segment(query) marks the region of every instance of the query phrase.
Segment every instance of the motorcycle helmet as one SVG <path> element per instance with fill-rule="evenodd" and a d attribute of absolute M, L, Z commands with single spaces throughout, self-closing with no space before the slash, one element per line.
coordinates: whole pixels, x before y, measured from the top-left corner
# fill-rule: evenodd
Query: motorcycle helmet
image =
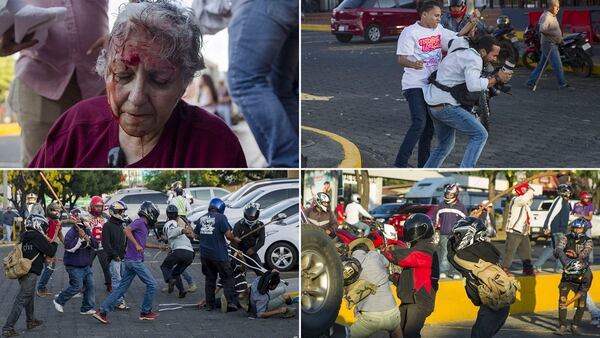
<path fill-rule="evenodd" d="M 253 226 L 258 221 L 260 213 L 260 205 L 257 203 L 250 203 L 245 206 L 244 211 L 244 219 L 247 224 Z"/>
<path fill-rule="evenodd" d="M 453 17 L 458 18 L 459 18 L 465 15 L 466 13 L 467 8 L 464 0 L 450 0 L 449 3 L 449 12 Z"/>
<path fill-rule="evenodd" d="M 315 200 L 315 204 L 317 208 L 324 212 L 328 211 L 330 206 L 330 201 L 331 203 L 330 197 L 326 193 L 320 192 L 316 194 Z"/>
<path fill-rule="evenodd" d="M 177 189 L 182 189 L 183 187 L 183 183 L 180 181 L 176 181 L 171 184 L 171 190 L 175 191 Z"/>
<path fill-rule="evenodd" d="M 34 230 L 40 232 L 40 233 L 45 235 L 49 225 L 46 219 L 46 218 L 41 215 L 35 214 L 30 214 L 25 221 L 25 228 L 28 230 Z"/>
<path fill-rule="evenodd" d="M 176 196 L 182 196 L 184 192 L 185 191 L 181 188 L 177 188 L 173 191 L 175 191 Z"/>
<path fill-rule="evenodd" d="M 406 220 L 404 224 L 403 235 L 403 241 L 407 243 L 411 243 L 418 240 L 423 239 L 428 239 L 432 237 L 434 232 L 434 229 L 432 221 L 426 214 L 417 213 L 409 216 Z"/>
<path fill-rule="evenodd" d="M 570 185 L 566 184 L 560 184 L 557 189 L 558 195 L 560 196 L 568 199 L 571 195 L 573 191 L 573 190 Z"/>
<path fill-rule="evenodd" d="M 468 217 L 458 221 L 453 228 L 453 235 L 455 239 L 455 250 L 461 250 L 468 247 L 473 244 L 477 242 L 485 242 L 487 237 L 487 228 L 484 223 L 480 219 L 473 217 Z"/>
<path fill-rule="evenodd" d="M 584 274 L 588 268 L 586 264 L 581 261 L 577 259 L 571 259 L 564 268 L 564 273 L 567 275 L 571 275 L 580 276 Z"/>
<path fill-rule="evenodd" d="M 361 203 L 361 196 L 357 193 L 355 193 L 351 195 L 351 201 L 359 204 Z"/>
<path fill-rule="evenodd" d="M 101 216 L 104 209 L 104 203 L 101 197 L 99 196 L 93 196 L 91 199 L 89 206 L 89 211 L 93 216 L 97 217 Z"/>
<path fill-rule="evenodd" d="M 588 205 L 591 203 L 592 197 L 591 193 L 590 193 L 586 191 L 582 191 L 581 193 L 580 191 L 579 197 L 583 205 Z"/>
<path fill-rule="evenodd" d="M 48 218 L 55 219 L 55 220 L 60 218 L 60 214 L 61 208 L 59 204 L 55 202 L 53 202 L 48 205 L 46 209 L 46 213 L 48 217 Z"/>
<path fill-rule="evenodd" d="M 83 209 L 79 207 L 73 207 L 70 211 L 70 216 L 79 222 L 86 222 L 89 216 L 89 213 L 88 213 Z"/>
<path fill-rule="evenodd" d="M 149 201 L 144 201 L 141 205 L 138 214 L 141 217 L 145 217 L 148 221 L 148 226 L 153 227 L 156 223 L 160 214 L 160 212 L 158 208 L 153 202 Z"/>
<path fill-rule="evenodd" d="M 34 193 L 28 193 L 26 197 L 26 202 L 27 204 L 31 204 L 36 203 L 37 199 L 37 195 Z"/>
<path fill-rule="evenodd" d="M 510 23 L 510 18 L 506 15 L 500 15 L 497 19 L 496 24 L 497 22 L 497 26 L 508 26 Z"/>
<path fill-rule="evenodd" d="M 212 210 L 222 214 L 224 213 L 226 206 L 224 202 L 221 199 L 217 198 L 212 198 L 209 203 L 208 210 L 210 211 Z"/>
<path fill-rule="evenodd" d="M 128 217 L 125 213 L 128 208 L 127 207 L 125 203 L 121 201 L 117 201 L 112 203 L 109 207 L 109 215 L 121 221 L 125 221 Z"/>
<path fill-rule="evenodd" d="M 178 209 L 174 204 L 173 206 L 172 204 L 167 206 L 166 211 L 167 219 L 169 220 L 173 220 L 177 219 L 178 213 Z"/>
<path fill-rule="evenodd" d="M 585 231 L 592 225 L 585 219 L 580 217 L 572 221 L 569 225 L 571 233 L 577 236 L 577 237 L 581 237 L 585 235 Z M 576 231 L 574 230 L 578 228 L 583 228 L 584 230 L 583 232 L 579 234 L 575 232 Z"/>
<path fill-rule="evenodd" d="M 459 188 L 458 184 L 454 183 L 450 183 L 452 184 L 446 184 L 444 187 L 444 201 L 447 203 L 451 203 L 455 201 L 458 197 L 459 192 Z"/>
<path fill-rule="evenodd" d="M 352 257 L 342 256 L 341 259 L 342 263 L 343 273 L 344 285 L 347 286 L 352 284 L 358 280 L 362 271 L 362 268 L 360 263 L 356 258 Z"/>
<path fill-rule="evenodd" d="M 528 183 L 524 183 L 519 185 L 514 188 L 515 192 L 518 196 L 522 196 L 530 189 L 531 189 L 530 185 Z"/>

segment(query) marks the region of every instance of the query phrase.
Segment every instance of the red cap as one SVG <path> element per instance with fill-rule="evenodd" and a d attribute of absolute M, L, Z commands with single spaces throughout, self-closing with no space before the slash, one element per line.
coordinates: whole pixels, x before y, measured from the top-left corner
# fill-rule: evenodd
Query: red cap
<path fill-rule="evenodd" d="M 514 189 L 517 195 L 521 196 L 525 194 L 531 188 L 528 183 L 524 183 L 515 187 Z"/>

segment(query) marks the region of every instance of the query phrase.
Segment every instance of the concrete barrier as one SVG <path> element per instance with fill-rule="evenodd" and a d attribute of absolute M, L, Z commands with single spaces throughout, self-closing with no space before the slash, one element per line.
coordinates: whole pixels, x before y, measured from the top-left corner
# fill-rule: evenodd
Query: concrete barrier
<path fill-rule="evenodd" d="M 560 274 L 545 274 L 534 277 L 517 277 L 521 285 L 521 290 L 517 294 L 517 300 L 511 307 L 510 314 L 528 313 L 558 310 L 558 286 L 561 276 Z M 464 281 L 443 281 L 439 283 L 434 312 L 426 319 L 427 324 L 475 320 L 479 307 L 474 306 L 467 296 L 464 287 Z M 344 300 L 336 321 L 343 325 L 350 325 L 355 321 L 354 314 L 354 309 L 348 309 Z M 590 292 L 595 301 L 600 300 L 600 288 L 592 285 Z M 600 277 L 600 271 L 594 271 L 594 280 L 597 284 Z M 392 292 L 396 296 L 396 288 L 392 285 Z M 400 305 L 400 301 L 396 298 L 396 302 Z"/>

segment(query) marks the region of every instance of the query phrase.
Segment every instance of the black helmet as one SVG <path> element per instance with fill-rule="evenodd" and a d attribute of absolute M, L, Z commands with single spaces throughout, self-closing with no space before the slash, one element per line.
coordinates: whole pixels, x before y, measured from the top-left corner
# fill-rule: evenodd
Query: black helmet
<path fill-rule="evenodd" d="M 54 219 L 58 219 L 60 215 L 61 208 L 59 204 L 55 202 L 53 202 L 49 204 L 46 209 L 46 213 L 48 217 Z"/>
<path fill-rule="evenodd" d="M 341 258 L 342 262 L 343 272 L 344 285 L 347 286 L 352 284 L 358 280 L 361 272 L 362 272 L 362 268 L 360 262 L 356 258 L 352 257 L 342 256 Z"/>
<path fill-rule="evenodd" d="M 166 211 L 167 218 L 170 220 L 174 220 L 177 218 L 178 214 L 178 209 L 174 204 L 173 206 L 172 204 L 167 206 Z"/>
<path fill-rule="evenodd" d="M 45 235 L 49 225 L 45 217 L 41 215 L 37 214 L 31 214 L 26 218 L 25 223 L 25 228 L 28 230 L 34 230 L 39 232 Z"/>
<path fill-rule="evenodd" d="M 566 184 L 560 184 L 557 189 L 558 194 L 562 197 L 564 197 L 568 198 L 572 195 L 573 191 L 572 187 L 570 185 Z"/>
<path fill-rule="evenodd" d="M 176 195 L 179 196 L 183 195 L 184 191 L 182 188 L 177 188 L 174 190 Z"/>
<path fill-rule="evenodd" d="M 497 19 L 497 25 L 501 26 L 502 25 L 509 25 L 510 23 L 510 18 L 506 15 L 500 15 Z"/>
<path fill-rule="evenodd" d="M 422 239 L 428 239 L 432 237 L 434 232 L 434 229 L 432 221 L 427 215 L 421 213 L 413 214 L 407 218 L 404 224 L 403 235 L 403 241 L 409 243 Z"/>
<path fill-rule="evenodd" d="M 564 273 L 568 275 L 575 275 L 579 276 L 583 275 L 586 271 L 588 267 L 587 264 L 586 264 L 581 261 L 577 259 L 571 259 L 564 268 Z"/>
<path fill-rule="evenodd" d="M 145 217 L 148 221 L 148 225 L 151 227 L 155 225 L 157 221 L 160 214 L 160 212 L 158 208 L 153 202 L 149 201 L 144 201 L 141 205 L 138 214 L 141 217 Z"/>
<path fill-rule="evenodd" d="M 483 221 L 477 218 L 473 217 L 467 217 L 456 222 L 453 228 L 453 235 L 455 239 L 455 250 L 461 250 L 477 242 L 482 242 L 486 241 L 487 229 Z"/>
<path fill-rule="evenodd" d="M 254 225 L 258 221 L 260 213 L 260 205 L 257 203 L 250 203 L 245 206 L 244 211 L 244 216 L 243 216 L 246 223 L 250 225 Z"/>
<path fill-rule="evenodd" d="M 458 6 L 465 6 L 465 0 L 450 0 L 449 3 L 449 7 Z"/>
<path fill-rule="evenodd" d="M 317 208 L 324 212 L 328 211 L 330 206 L 331 200 L 328 194 L 321 192 L 320 192 L 316 194 L 315 200 L 315 204 Z"/>

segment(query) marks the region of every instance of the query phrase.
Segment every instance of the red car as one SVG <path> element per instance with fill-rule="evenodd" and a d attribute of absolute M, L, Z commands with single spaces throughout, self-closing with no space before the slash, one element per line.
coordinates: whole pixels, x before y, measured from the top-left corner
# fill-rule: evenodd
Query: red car
<path fill-rule="evenodd" d="M 374 43 L 379 41 L 385 36 L 398 36 L 404 28 L 416 22 L 419 18 L 416 9 L 415 1 L 403 0 L 344 0 L 333 10 L 331 20 L 331 31 L 340 42 L 349 42 L 353 36 L 362 36 L 369 42 Z"/>
<path fill-rule="evenodd" d="M 395 229 L 399 240 L 402 240 L 403 236 L 403 226 L 406 219 L 412 214 L 418 213 L 422 213 L 427 215 L 431 218 L 433 218 L 434 212 L 437 205 L 431 204 L 413 204 L 405 207 L 398 211 L 398 214 L 390 218 L 388 224 L 392 225 Z"/>

